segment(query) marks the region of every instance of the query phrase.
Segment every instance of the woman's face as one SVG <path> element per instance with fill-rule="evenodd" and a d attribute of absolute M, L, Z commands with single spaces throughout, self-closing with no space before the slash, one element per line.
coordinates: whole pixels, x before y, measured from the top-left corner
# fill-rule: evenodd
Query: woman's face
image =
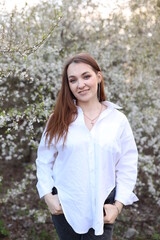
<path fill-rule="evenodd" d="M 97 91 L 98 83 L 101 82 L 101 74 L 99 71 L 97 74 L 95 73 L 90 65 L 83 63 L 71 63 L 69 66 L 67 71 L 69 86 L 72 93 L 75 97 L 77 100 L 77 102 L 78 104 L 82 102 L 89 102 L 95 100 L 97 100 Z"/>

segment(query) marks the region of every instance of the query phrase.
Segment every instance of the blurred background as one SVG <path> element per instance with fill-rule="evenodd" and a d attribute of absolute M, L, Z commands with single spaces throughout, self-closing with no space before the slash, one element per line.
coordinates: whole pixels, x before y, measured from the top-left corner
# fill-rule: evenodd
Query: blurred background
<path fill-rule="evenodd" d="M 69 56 L 79 52 L 87 52 L 94 56 L 101 68 L 105 81 L 105 89 L 108 100 L 118 104 L 123 107 L 123 111 L 127 116 L 131 124 L 138 148 L 139 155 L 138 178 L 135 191 L 140 201 L 132 206 L 126 206 L 116 222 L 113 240 L 133 239 L 138 240 L 160 240 L 160 99 L 160 0 L 107 0 L 103 1 L 93 0 L 50 0 L 46 1 L 40 0 L 1 0 L 0 5 L 0 145 L 0 239 L 9 240 L 45 240 L 58 239 L 51 221 L 50 215 L 43 201 L 39 199 L 36 187 L 36 170 L 35 166 L 36 152 L 45 123 L 53 108 L 61 83 L 61 75 L 65 59 Z"/>

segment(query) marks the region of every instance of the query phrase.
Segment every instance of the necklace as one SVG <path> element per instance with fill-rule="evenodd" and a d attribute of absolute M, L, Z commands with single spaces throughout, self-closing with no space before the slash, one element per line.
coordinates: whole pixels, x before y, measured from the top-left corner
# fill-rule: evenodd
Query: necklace
<path fill-rule="evenodd" d="M 92 126 L 95 124 L 95 120 L 98 118 L 101 113 L 102 109 L 102 105 L 101 103 L 101 107 L 100 111 L 97 116 L 93 119 L 89 118 L 83 111 L 84 116 L 88 119 L 89 119 Z"/>

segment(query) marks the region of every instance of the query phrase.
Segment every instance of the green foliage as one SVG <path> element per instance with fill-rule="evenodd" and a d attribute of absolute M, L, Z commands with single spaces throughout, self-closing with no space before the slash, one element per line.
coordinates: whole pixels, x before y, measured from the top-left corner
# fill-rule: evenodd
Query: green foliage
<path fill-rule="evenodd" d="M 32 228 L 31 229 L 29 233 L 29 237 L 28 235 L 29 239 L 34 240 L 51 240 L 55 239 L 54 240 L 58 239 L 57 237 L 52 235 L 45 230 L 39 231 L 41 232 L 37 234 L 37 232 L 35 228 L 34 227 Z"/>
<path fill-rule="evenodd" d="M 0 219 L 0 237 L 8 237 L 9 235 L 9 231 L 5 228 L 3 220 Z"/>
<path fill-rule="evenodd" d="M 154 240 L 160 240 L 160 233 L 155 232 L 152 238 Z"/>

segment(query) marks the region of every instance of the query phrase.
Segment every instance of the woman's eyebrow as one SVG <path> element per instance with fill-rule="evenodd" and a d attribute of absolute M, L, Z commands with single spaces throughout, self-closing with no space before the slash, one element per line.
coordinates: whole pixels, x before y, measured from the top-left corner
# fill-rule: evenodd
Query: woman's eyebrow
<path fill-rule="evenodd" d="M 90 73 L 87 71 L 83 73 L 82 72 L 81 76 L 85 76 L 83 75 Z M 68 78 L 68 79 L 73 77 L 77 77 L 73 75 L 70 75 Z"/>
<path fill-rule="evenodd" d="M 85 72 L 81 74 L 82 76 L 89 73 L 87 70 L 86 72 Z"/>

